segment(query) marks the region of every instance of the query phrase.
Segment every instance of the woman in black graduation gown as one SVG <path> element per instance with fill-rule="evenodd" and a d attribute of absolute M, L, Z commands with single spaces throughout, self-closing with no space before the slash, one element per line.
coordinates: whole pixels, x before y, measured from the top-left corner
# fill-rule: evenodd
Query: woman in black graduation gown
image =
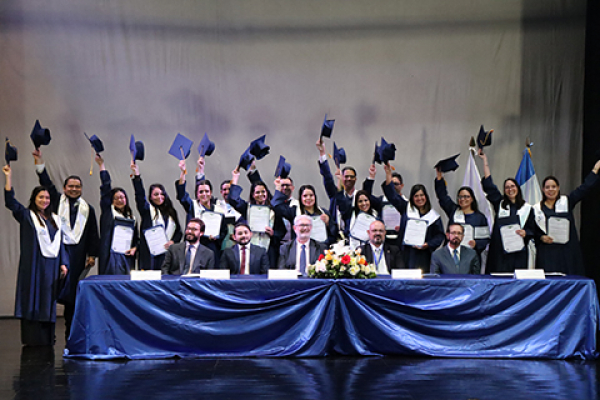
<path fill-rule="evenodd" d="M 475 250 L 480 257 L 482 252 L 490 242 L 490 232 L 487 219 L 484 214 L 479 211 L 478 207 L 478 203 L 472 188 L 466 186 L 460 187 L 457 193 L 457 200 L 455 203 L 448 194 L 447 185 L 440 168 L 437 168 L 437 177 L 435 181 L 435 191 L 440 205 L 449 219 L 448 225 L 456 223 L 469 226 L 464 229 L 470 229 L 473 234 L 473 239 L 464 244 Z"/>
<path fill-rule="evenodd" d="M 368 234 L 366 231 L 362 231 L 355 230 L 355 226 L 357 219 L 361 213 L 364 213 L 370 215 L 376 219 L 381 215 L 381 202 L 377 197 L 373 196 L 367 190 L 358 190 L 354 197 L 354 206 L 341 216 L 345 223 L 344 235 L 349 239 L 349 244 L 352 248 L 356 248 L 368 242 Z"/>
<path fill-rule="evenodd" d="M 528 269 L 528 242 L 534 237 L 536 230 L 533 209 L 523 198 L 521 190 L 515 179 L 508 178 L 503 182 L 504 194 L 500 193 L 492 179 L 486 153 L 479 149 L 479 156 L 484 162 L 484 177 L 481 183 L 488 200 L 494 208 L 495 218 L 486 266 L 486 273 L 503 272 L 512 272 L 516 269 Z M 524 245 L 521 250 L 510 252 L 505 250 L 501 235 L 501 228 L 508 225 L 520 225 L 515 233 L 523 238 Z"/>
<path fill-rule="evenodd" d="M 101 189 L 100 209 L 101 207 L 100 229 L 99 275 L 127 275 L 135 266 L 135 256 L 139 239 L 136 222 L 130 206 L 126 192 L 121 188 L 112 188 L 110 175 L 105 167 L 103 158 L 97 154 L 96 161 L 100 167 Z M 132 237 L 128 243 L 117 243 L 113 241 L 116 228 L 120 230 L 124 237 Z"/>
<path fill-rule="evenodd" d="M 68 257 L 62 242 L 60 218 L 51 212 L 50 203 L 50 194 L 45 187 L 39 186 L 34 189 L 31 195 L 29 204 L 27 208 L 17 201 L 12 186 L 11 167 L 7 165 L 2 168 L 6 178 L 5 187 L 5 204 L 20 225 L 20 253 L 15 305 L 15 317 L 21 319 L 21 340 L 23 345 L 53 345 L 55 338 L 56 304 L 59 287 L 59 279 L 64 278 L 68 272 Z"/>
<path fill-rule="evenodd" d="M 165 242 L 164 249 L 167 250 L 171 245 L 180 241 L 182 237 L 182 233 L 177 214 L 167 193 L 163 185 L 157 183 L 150 185 L 147 200 L 144 188 L 138 165 L 132 162 L 131 167 L 134 175 L 132 181 L 134 187 L 136 206 L 141 217 L 140 234 L 139 268 L 147 270 L 160 270 L 166 254 L 166 252 L 155 255 L 151 254 L 144 231 L 156 227 L 165 234 Z"/>
<path fill-rule="evenodd" d="M 384 167 L 386 174 L 386 180 L 382 187 L 385 195 L 388 200 L 402 215 L 400 229 L 403 256 L 406 268 L 413 269 L 419 268 L 423 271 L 430 271 L 431 254 L 443 243 L 445 237 L 443 225 L 439 214 L 433 209 L 428 195 L 425 186 L 420 184 L 414 185 L 411 190 L 408 202 L 396 192 L 392 179 L 392 173 L 390 165 L 386 164 Z M 427 221 L 427 226 L 424 245 L 419 246 L 415 246 L 404 244 L 404 238 L 407 224 L 410 219 L 421 220 Z"/>
<path fill-rule="evenodd" d="M 535 218 L 536 223 L 542 232 L 540 239 L 537 243 L 536 268 L 542 269 L 547 272 L 560 272 L 570 275 L 585 275 L 581 251 L 573 215 L 573 209 L 600 181 L 598 174 L 600 167 L 599 160 L 580 186 L 567 195 L 561 195 L 558 179 L 552 176 L 548 176 L 543 180 L 542 189 L 543 196 L 542 201 L 534 206 Z M 567 224 L 568 240 L 554 238 L 549 235 L 548 224 L 552 221 Z"/>

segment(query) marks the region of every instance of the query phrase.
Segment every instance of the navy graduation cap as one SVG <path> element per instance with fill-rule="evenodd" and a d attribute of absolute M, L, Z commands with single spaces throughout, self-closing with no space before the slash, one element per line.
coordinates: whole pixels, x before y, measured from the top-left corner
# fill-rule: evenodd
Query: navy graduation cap
<path fill-rule="evenodd" d="M 270 147 L 264 143 L 266 136 L 265 134 L 257 139 L 251 142 L 249 149 L 250 154 L 252 154 L 255 158 L 256 156 L 256 160 L 260 160 L 270 153 Z"/>
<path fill-rule="evenodd" d="M 390 161 L 395 159 L 395 153 L 396 149 L 395 144 L 386 142 L 382 136 L 381 141 L 381 145 L 377 148 L 377 152 L 379 157 L 379 163 L 387 164 Z"/>
<path fill-rule="evenodd" d="M 130 140 L 130 144 L 129 148 L 134 162 L 137 160 L 143 161 L 144 159 L 145 152 L 143 143 L 140 141 L 135 142 L 134 136 L 132 133 Z"/>
<path fill-rule="evenodd" d="M 434 166 L 435 169 L 439 168 L 441 172 L 446 172 L 455 171 L 459 166 L 457 162 L 456 163 L 456 159 L 460 154 L 460 153 L 440 161 Z"/>
<path fill-rule="evenodd" d="M 210 141 L 209 137 L 208 137 L 207 133 L 205 133 L 198 147 L 198 151 L 200 156 L 202 157 L 209 156 L 213 153 L 215 149 L 215 145 L 214 142 Z"/>
<path fill-rule="evenodd" d="M 485 130 L 483 125 L 481 125 L 477 138 L 477 144 L 480 149 L 483 149 L 483 147 L 490 146 L 492 143 L 492 134 L 494 130 L 486 131 Z"/>
<path fill-rule="evenodd" d="M 285 157 L 281 156 L 280 156 L 275 172 L 275 178 L 280 177 L 283 179 L 288 178 L 289 175 L 291 171 L 291 166 L 288 162 L 287 164 Z"/>
<path fill-rule="evenodd" d="M 5 156 L 6 164 L 9 165 L 11 161 L 17 161 L 18 157 L 18 149 L 10 144 L 10 140 L 6 137 L 5 146 Z"/>
<path fill-rule="evenodd" d="M 193 145 L 193 141 L 182 135 L 178 133 L 175 138 L 174 141 L 169 150 L 168 153 L 169 154 L 180 160 L 187 159 L 190 153 L 192 145 Z"/>
<path fill-rule="evenodd" d="M 41 145 L 49 145 L 51 138 L 49 129 L 41 127 L 39 120 L 36 120 L 35 124 L 33 128 L 30 136 L 33 142 L 36 149 L 38 150 Z"/>
<path fill-rule="evenodd" d="M 84 132 L 85 137 L 88 139 L 92 147 L 96 153 L 97 154 L 102 153 L 100 152 L 104 151 L 104 147 L 102 142 L 95 134 L 90 137 Z"/>
<path fill-rule="evenodd" d="M 341 148 L 337 148 L 335 141 L 334 143 L 334 147 L 333 156 L 334 162 L 338 169 L 339 169 L 341 164 L 345 164 L 346 162 L 346 154 L 344 149 L 340 147 Z"/>
<path fill-rule="evenodd" d="M 325 116 L 321 131 L 321 138 L 324 137 L 331 138 L 332 133 L 335 121 L 335 120 L 331 119 L 327 119 L 327 114 L 325 114 Z"/>
<path fill-rule="evenodd" d="M 238 165 L 239 167 L 245 169 L 243 170 L 248 170 L 248 169 L 254 160 L 255 157 L 250 153 L 250 148 L 247 148 L 241 156 Z"/>

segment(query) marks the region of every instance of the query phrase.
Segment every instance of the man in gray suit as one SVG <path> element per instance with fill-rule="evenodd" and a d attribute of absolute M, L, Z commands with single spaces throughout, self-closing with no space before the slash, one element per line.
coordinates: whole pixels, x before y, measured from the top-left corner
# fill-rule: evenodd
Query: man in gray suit
<path fill-rule="evenodd" d="M 233 237 L 236 245 L 224 251 L 220 259 L 220 269 L 229 269 L 231 274 L 239 275 L 258 274 L 267 274 L 269 267 L 269 259 L 266 250 L 261 247 L 250 243 L 252 232 L 248 224 L 244 222 L 239 222 L 235 225 Z"/>
<path fill-rule="evenodd" d="M 166 254 L 161 270 L 163 275 L 182 275 L 192 273 L 198 273 L 202 270 L 215 268 L 215 261 L 214 252 L 207 247 L 200 244 L 200 238 L 203 234 L 205 229 L 204 221 L 196 218 L 191 218 L 186 227 L 184 241 L 170 246 Z"/>
<path fill-rule="evenodd" d="M 320 254 L 322 254 L 327 248 L 325 245 L 310 238 L 312 227 L 312 220 L 310 216 L 306 215 L 295 216 L 293 229 L 296 234 L 296 239 L 290 242 L 283 244 L 280 248 L 280 253 L 278 263 L 278 269 L 295 269 L 299 275 L 307 276 L 307 267 L 312 264 L 316 263 Z"/>
<path fill-rule="evenodd" d="M 430 272 L 437 274 L 480 274 L 480 262 L 476 251 L 469 247 L 461 246 L 461 242 L 464 235 L 464 228 L 461 224 L 452 223 L 447 227 L 446 235 L 448 242 L 447 246 L 437 249 L 432 255 L 430 267 Z"/>

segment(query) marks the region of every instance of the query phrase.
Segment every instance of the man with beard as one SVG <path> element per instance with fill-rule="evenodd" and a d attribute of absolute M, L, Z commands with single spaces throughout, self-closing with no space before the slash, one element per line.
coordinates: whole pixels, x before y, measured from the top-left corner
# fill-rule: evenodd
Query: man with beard
<path fill-rule="evenodd" d="M 296 239 L 281 246 L 278 264 L 278 269 L 295 269 L 299 275 L 306 276 L 307 267 L 312 264 L 316 263 L 320 254 L 326 250 L 326 245 L 310 238 L 312 227 L 312 220 L 310 216 L 304 215 L 299 215 L 294 220 L 293 228 L 296 235 Z"/>
<path fill-rule="evenodd" d="M 385 242 L 386 233 L 385 224 L 378 220 L 371 223 L 368 231 L 369 239 L 369 243 L 361 246 L 361 254 L 365 256 L 367 262 L 376 265 L 378 275 L 390 275 L 392 269 L 405 269 L 400 250 L 397 246 Z"/>
<path fill-rule="evenodd" d="M 248 224 L 244 222 L 239 222 L 235 225 L 233 238 L 237 245 L 225 250 L 220 260 L 220 269 L 228 269 L 231 274 L 238 275 L 259 274 L 263 275 L 268 273 L 269 265 L 268 255 L 265 249 L 259 246 L 251 244 L 252 232 Z"/>
<path fill-rule="evenodd" d="M 438 249 L 432 254 L 431 261 L 430 272 L 437 274 L 480 274 L 480 265 L 479 258 L 475 250 L 465 246 L 461 246 L 461 242 L 464 234 L 464 227 L 456 223 L 452 223 L 447 227 L 446 235 L 448 242 L 447 246 Z"/>
<path fill-rule="evenodd" d="M 73 175 L 66 178 L 64 182 L 62 196 L 58 191 L 50 178 L 45 166 L 40 149 L 36 149 L 33 154 L 40 185 L 45 186 L 50 194 L 51 208 L 61 219 L 63 234 L 63 242 L 69 258 L 69 272 L 66 277 L 63 288 L 58 297 L 58 302 L 64 304 L 65 336 L 68 338 L 74 313 L 76 298 L 78 281 L 83 278 L 95 264 L 95 259 L 98 255 L 98 247 L 99 243 L 98 226 L 94 208 L 81 198 L 82 188 L 81 178 Z"/>
<path fill-rule="evenodd" d="M 200 272 L 200 270 L 215 269 L 215 257 L 213 251 L 207 247 L 200 244 L 200 239 L 204 232 L 205 228 L 204 222 L 197 218 L 191 218 L 187 224 L 185 232 L 184 241 L 170 246 L 166 254 L 165 260 L 161 268 L 163 275 L 181 275 Z"/>

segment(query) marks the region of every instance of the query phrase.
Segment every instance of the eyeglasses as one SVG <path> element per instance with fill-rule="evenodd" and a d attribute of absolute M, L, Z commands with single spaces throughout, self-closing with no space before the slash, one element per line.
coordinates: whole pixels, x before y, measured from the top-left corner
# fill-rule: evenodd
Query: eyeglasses
<path fill-rule="evenodd" d="M 309 224 L 298 224 L 300 225 L 295 225 L 301 228 L 309 228 L 312 226 Z"/>
<path fill-rule="evenodd" d="M 449 232 L 450 235 L 459 236 L 463 236 L 465 235 L 461 232 L 454 232 L 453 231 Z"/>
<path fill-rule="evenodd" d="M 289 184 L 281 184 L 282 189 L 284 187 L 290 187 L 293 185 Z"/>
<path fill-rule="evenodd" d="M 469 195 L 462 195 L 458 196 L 459 201 L 460 200 L 469 199 L 472 197 Z"/>

